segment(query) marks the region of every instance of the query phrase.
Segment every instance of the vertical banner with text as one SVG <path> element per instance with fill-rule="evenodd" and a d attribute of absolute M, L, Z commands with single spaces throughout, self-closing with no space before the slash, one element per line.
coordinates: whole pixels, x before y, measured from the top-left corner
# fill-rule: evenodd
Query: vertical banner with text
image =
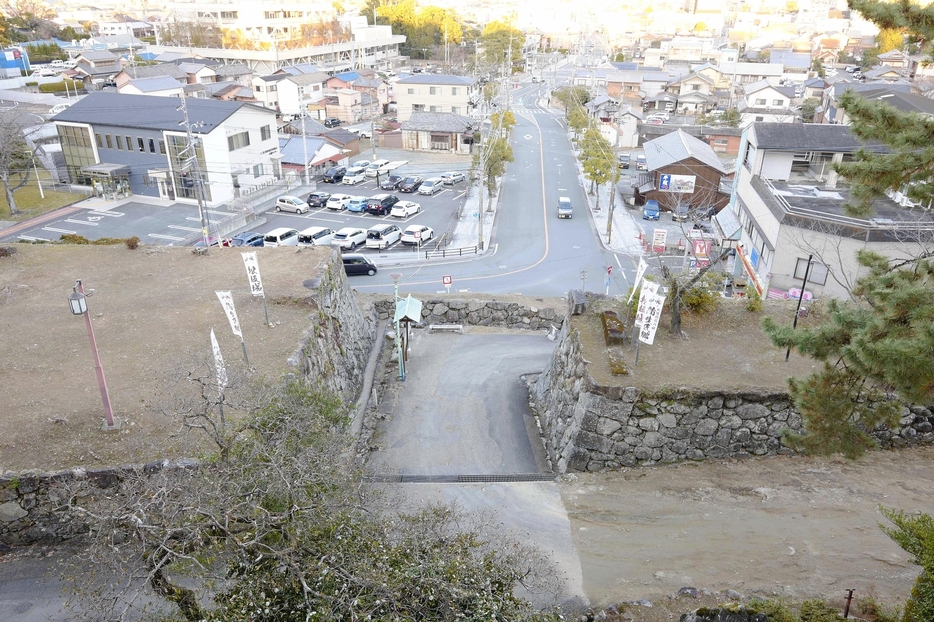
<path fill-rule="evenodd" d="M 219 393 L 222 394 L 228 380 L 226 369 L 221 351 L 214 332 L 213 327 L 210 334 L 213 353 L 215 361 L 216 375 Z"/>
<path fill-rule="evenodd" d="M 652 345 L 656 333 L 665 299 L 665 295 L 654 293 L 649 296 L 646 306 L 645 314 L 642 325 L 640 326 L 639 341 L 648 345 Z"/>
<path fill-rule="evenodd" d="M 631 304 L 633 298 L 647 269 L 647 264 L 644 259 L 640 257 L 640 258 L 634 282 L 632 287 L 632 291 L 628 300 L 627 305 Z"/>
<path fill-rule="evenodd" d="M 240 325 L 236 312 L 231 291 L 215 291 L 216 294 L 227 316 L 233 333 L 237 336 L 243 339 L 242 331 Z"/>
<path fill-rule="evenodd" d="M 250 286 L 251 295 L 255 297 L 265 297 L 258 264 L 257 252 L 245 252 L 241 253 L 247 274 Z"/>
<path fill-rule="evenodd" d="M 649 297 L 657 292 L 660 284 L 647 280 L 643 282 L 634 322 L 635 326 L 642 326 L 646 315 L 646 309 Z"/>

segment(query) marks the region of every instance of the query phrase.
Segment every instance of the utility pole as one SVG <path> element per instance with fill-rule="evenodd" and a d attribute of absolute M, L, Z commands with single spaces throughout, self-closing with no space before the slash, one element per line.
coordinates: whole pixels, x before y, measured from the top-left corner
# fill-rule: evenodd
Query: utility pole
<path fill-rule="evenodd" d="M 303 185 L 308 185 L 309 182 L 308 177 L 308 158 L 305 121 L 306 113 L 306 106 L 302 103 L 301 112 L 301 126 L 302 132 L 303 154 Z"/>
<path fill-rule="evenodd" d="M 187 108 L 187 101 L 183 91 L 180 98 L 181 102 L 177 109 L 183 113 L 183 121 L 179 124 L 184 126 L 186 131 L 187 144 L 184 151 L 188 153 L 185 164 L 186 170 L 190 165 L 194 174 L 193 185 L 196 189 L 196 195 L 202 232 L 202 237 L 205 247 L 205 253 L 209 248 L 209 226 L 207 214 L 204 204 L 203 182 L 192 129 L 201 126 L 202 122 L 191 123 Z M 188 171 L 182 171 L 187 175 Z"/>
<path fill-rule="evenodd" d="M 614 159 L 615 173 L 612 182 L 608 212 L 607 229 L 606 233 L 607 237 L 607 245 L 611 244 L 612 234 L 612 229 L 615 206 L 617 186 L 620 177 L 618 156 Z M 613 155 L 617 155 L 615 151 Z"/>

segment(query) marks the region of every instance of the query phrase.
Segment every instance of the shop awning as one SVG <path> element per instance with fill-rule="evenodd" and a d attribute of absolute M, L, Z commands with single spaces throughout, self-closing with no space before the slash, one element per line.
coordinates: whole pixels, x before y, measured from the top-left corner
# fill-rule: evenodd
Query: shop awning
<path fill-rule="evenodd" d="M 124 175 L 129 175 L 131 171 L 129 166 L 120 164 L 104 163 L 98 164 L 81 167 L 81 172 L 93 177 L 104 178 L 112 178 Z"/>

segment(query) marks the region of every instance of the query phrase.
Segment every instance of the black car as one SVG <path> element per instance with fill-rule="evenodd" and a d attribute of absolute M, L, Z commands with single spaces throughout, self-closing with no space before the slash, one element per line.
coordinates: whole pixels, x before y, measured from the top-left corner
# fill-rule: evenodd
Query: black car
<path fill-rule="evenodd" d="M 397 190 L 404 179 L 401 175 L 394 175 L 390 174 L 386 180 L 381 183 L 380 188 L 386 190 Z"/>
<path fill-rule="evenodd" d="M 348 276 L 355 275 L 367 275 L 371 276 L 376 274 L 377 268 L 366 256 L 358 254 L 343 254 L 342 258 L 345 271 Z"/>
<path fill-rule="evenodd" d="M 306 202 L 309 207 L 325 207 L 326 204 L 331 195 L 330 193 L 324 192 L 313 192 L 308 195 Z"/>
<path fill-rule="evenodd" d="M 417 191 L 421 185 L 423 178 L 418 176 L 411 176 L 404 178 L 397 189 L 402 192 L 412 193 Z"/>
<path fill-rule="evenodd" d="M 400 200 L 395 195 L 387 194 L 381 194 L 368 199 L 366 211 L 371 214 L 379 216 L 389 214 L 392 208 Z"/>
<path fill-rule="evenodd" d="M 250 247 L 260 247 L 264 246 L 264 234 L 255 232 L 243 232 L 231 238 L 231 245 L 234 247 L 239 247 L 243 246 Z"/>
<path fill-rule="evenodd" d="M 346 168 L 342 166 L 336 166 L 338 167 L 333 167 L 328 170 L 323 177 L 323 181 L 327 183 L 341 183 L 344 177 L 346 172 Z"/>
<path fill-rule="evenodd" d="M 335 118 L 326 118 L 323 123 L 325 127 L 332 128 L 339 127 L 342 123 L 341 119 Z"/>

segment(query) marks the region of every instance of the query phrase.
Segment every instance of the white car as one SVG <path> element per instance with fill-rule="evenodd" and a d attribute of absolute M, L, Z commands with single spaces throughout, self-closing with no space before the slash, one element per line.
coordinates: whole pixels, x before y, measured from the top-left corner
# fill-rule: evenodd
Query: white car
<path fill-rule="evenodd" d="M 366 230 L 354 227 L 346 227 L 337 231 L 332 238 L 331 245 L 340 247 L 341 249 L 354 251 L 359 246 L 364 246 L 366 243 L 367 234 Z"/>
<path fill-rule="evenodd" d="M 401 201 L 393 206 L 390 213 L 391 216 L 401 218 L 405 218 L 420 212 L 420 204 L 408 201 Z"/>
<path fill-rule="evenodd" d="M 275 211 L 279 212 L 284 211 L 301 214 L 307 211 L 308 209 L 306 202 L 297 197 L 287 195 L 277 198 L 275 206 Z"/>
<path fill-rule="evenodd" d="M 446 172 L 441 175 L 441 178 L 444 185 L 453 185 L 459 182 L 465 181 L 466 178 L 464 174 L 460 172 Z"/>
<path fill-rule="evenodd" d="M 419 187 L 417 193 L 423 195 L 432 195 L 442 190 L 443 190 L 443 183 L 441 178 L 431 178 L 423 181 Z"/>
<path fill-rule="evenodd" d="M 365 167 L 354 166 L 354 167 L 348 169 L 343 178 L 342 183 L 346 185 L 355 185 L 358 183 L 366 182 Z"/>
<path fill-rule="evenodd" d="M 34 71 L 32 75 L 34 77 L 52 77 L 58 75 L 59 72 L 55 69 L 50 67 L 42 67 Z"/>
<path fill-rule="evenodd" d="M 346 194 L 332 194 L 326 204 L 327 209 L 340 210 L 345 209 L 352 197 Z"/>
<path fill-rule="evenodd" d="M 429 227 L 421 225 L 409 225 L 403 232 L 401 236 L 401 243 L 407 245 L 412 245 L 423 244 L 433 238 L 433 230 Z"/>
<path fill-rule="evenodd" d="M 298 246 L 308 246 L 331 245 L 334 235 L 334 231 L 328 228 L 320 226 L 314 226 L 299 232 L 298 239 Z"/>

